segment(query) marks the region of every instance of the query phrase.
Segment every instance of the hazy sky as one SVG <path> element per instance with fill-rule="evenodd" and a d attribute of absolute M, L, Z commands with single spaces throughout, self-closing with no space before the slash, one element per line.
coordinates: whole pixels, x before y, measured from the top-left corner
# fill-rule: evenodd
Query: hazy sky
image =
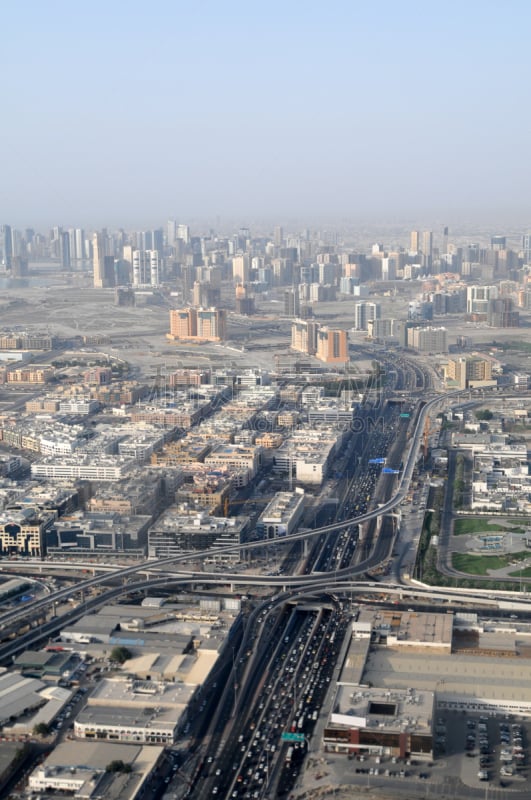
<path fill-rule="evenodd" d="M 0 70 L 2 77 L 0 221 L 18 225 L 111 225 L 161 224 L 170 215 L 179 219 L 265 216 L 282 221 L 283 217 L 442 218 L 450 220 L 459 215 L 531 219 L 530 29 L 531 5 L 527 0 L 362 1 L 264 0 L 143 0 L 8 0 L 2 7 Z"/>

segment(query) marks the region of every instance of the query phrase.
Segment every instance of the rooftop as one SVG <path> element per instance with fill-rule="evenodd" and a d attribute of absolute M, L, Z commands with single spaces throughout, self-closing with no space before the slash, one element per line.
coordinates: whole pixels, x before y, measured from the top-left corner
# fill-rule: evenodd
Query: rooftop
<path fill-rule="evenodd" d="M 354 725 L 386 731 L 425 733 L 431 732 L 431 727 L 434 703 L 434 693 L 429 691 L 418 691 L 412 688 L 388 690 L 364 687 L 353 691 L 351 687 L 339 686 L 335 697 L 334 710 L 330 717 L 331 725 L 350 727 Z"/>

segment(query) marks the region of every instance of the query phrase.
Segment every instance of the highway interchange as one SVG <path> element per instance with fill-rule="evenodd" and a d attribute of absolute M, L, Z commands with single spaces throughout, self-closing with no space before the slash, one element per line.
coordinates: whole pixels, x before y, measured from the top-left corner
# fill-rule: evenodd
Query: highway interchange
<path fill-rule="evenodd" d="M 348 619 L 343 594 L 392 593 L 442 602 L 450 598 L 494 607 L 499 603 L 484 593 L 406 587 L 396 583 L 367 584 L 366 572 L 391 559 L 397 532 L 396 518 L 409 490 L 428 416 L 459 400 L 459 393 L 442 395 L 431 392 L 429 376 L 415 364 L 415 370 L 407 363 L 409 382 L 403 387 L 418 398 L 407 403 L 409 417 L 399 417 L 400 405 L 390 402 L 392 393 L 402 390 L 400 366 L 393 366 L 394 382 L 379 399 L 391 437 L 362 440 L 366 455 L 373 457 L 381 446 L 393 474 L 374 473 L 369 506 L 366 495 L 369 470 L 352 469 L 343 480 L 342 493 L 334 522 L 290 535 L 290 545 L 303 541 L 313 543 L 293 572 L 275 575 L 223 572 L 213 574 L 185 569 L 187 561 L 212 556 L 213 550 L 142 563 L 101 572 L 32 602 L 30 606 L 5 612 L 0 619 L 2 632 L 19 630 L 31 620 L 42 623 L 0 644 L 0 663 L 9 664 L 14 656 L 93 609 L 124 594 L 186 584 L 244 586 L 259 586 L 272 594 L 248 611 L 231 633 L 217 666 L 193 702 L 180 732 L 189 739 L 189 762 L 185 765 L 187 780 L 171 786 L 175 796 L 235 798 L 281 797 L 288 794 L 296 781 L 307 746 L 333 678 Z M 79 603 L 59 618 L 50 617 L 50 610 L 73 595 Z M 263 541 L 244 544 L 247 552 L 263 548 Z M 215 549 L 216 556 L 242 548 L 234 546 Z M 511 598 L 506 598 L 507 607 L 514 607 Z"/>

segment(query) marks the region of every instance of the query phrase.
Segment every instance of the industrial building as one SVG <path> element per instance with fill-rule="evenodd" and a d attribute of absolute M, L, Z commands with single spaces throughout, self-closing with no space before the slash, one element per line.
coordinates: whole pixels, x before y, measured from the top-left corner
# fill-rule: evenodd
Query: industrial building
<path fill-rule="evenodd" d="M 81 739 L 103 739 L 111 741 L 166 745 L 172 744 L 175 740 L 178 723 L 191 697 L 191 690 L 182 684 L 177 684 L 147 680 L 108 679 L 100 682 L 93 692 L 87 704 L 78 715 L 74 724 L 74 735 Z"/>
<path fill-rule="evenodd" d="M 31 773 L 29 779 L 29 789 L 34 792 L 45 792 L 50 791 L 68 794 L 77 800 L 96 800 L 96 798 L 107 797 L 113 800 L 134 800 L 143 794 L 149 781 L 163 757 L 164 750 L 162 746 L 143 746 L 139 744 L 123 745 L 111 742 L 83 742 L 67 740 L 59 744 Z M 113 761 L 122 762 L 130 767 L 130 771 L 125 775 L 107 771 L 107 766 Z"/>
<path fill-rule="evenodd" d="M 431 758 L 434 718 L 438 708 L 531 715 L 531 680 L 528 666 L 531 650 L 531 623 L 483 619 L 472 613 L 460 612 L 453 614 L 362 608 L 352 625 L 350 639 L 346 642 L 335 698 L 324 730 L 323 741 L 326 748 L 345 753 L 364 752 L 405 757 L 415 756 Z"/>

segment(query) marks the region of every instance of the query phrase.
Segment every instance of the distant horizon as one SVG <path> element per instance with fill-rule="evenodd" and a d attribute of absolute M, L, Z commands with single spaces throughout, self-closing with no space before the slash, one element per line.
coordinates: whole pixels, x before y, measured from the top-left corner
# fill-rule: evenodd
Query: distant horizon
<path fill-rule="evenodd" d="M 435 240 L 443 235 L 443 230 L 447 226 L 449 242 L 467 240 L 471 244 L 474 240 L 487 242 L 491 236 L 503 235 L 512 243 L 514 250 L 519 248 L 523 234 L 531 232 L 531 219 L 528 225 L 514 221 L 487 218 L 460 220 L 442 220 L 420 221 L 413 218 L 389 219 L 343 217 L 317 218 L 279 218 L 242 215 L 242 217 L 190 218 L 168 215 L 161 220 L 149 221 L 149 219 L 129 224 L 112 224 L 108 222 L 98 226 L 76 222 L 66 224 L 56 221 L 39 225 L 30 223 L 16 224 L 6 220 L 0 220 L 0 224 L 6 224 L 22 233 L 27 229 L 34 230 L 36 234 L 48 235 L 54 227 L 60 227 L 64 230 L 82 228 L 87 235 L 105 228 L 111 233 L 123 231 L 129 234 L 138 231 L 164 229 L 168 221 L 173 220 L 178 224 L 189 225 L 191 235 L 206 236 L 211 232 L 224 238 L 237 232 L 241 228 L 249 228 L 252 239 L 274 234 L 274 227 L 282 226 L 285 235 L 296 236 L 307 230 L 314 236 L 318 233 L 333 233 L 346 238 L 354 236 L 366 241 L 366 246 L 379 242 L 386 246 L 391 246 L 388 237 L 404 239 L 413 230 L 431 230 Z M 406 241 L 402 246 L 408 246 Z"/>

